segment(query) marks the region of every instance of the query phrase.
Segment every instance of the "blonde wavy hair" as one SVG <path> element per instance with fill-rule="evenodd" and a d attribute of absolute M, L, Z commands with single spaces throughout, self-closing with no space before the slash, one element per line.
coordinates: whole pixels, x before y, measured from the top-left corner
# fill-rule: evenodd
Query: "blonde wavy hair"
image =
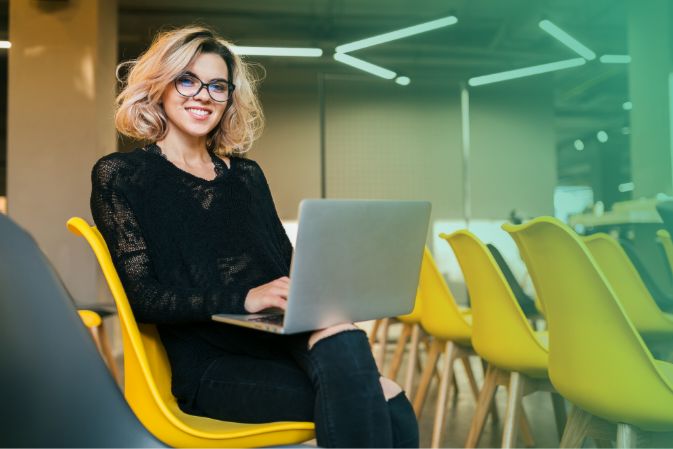
<path fill-rule="evenodd" d="M 212 53 L 220 55 L 228 66 L 229 79 L 236 85 L 220 122 L 207 136 L 207 148 L 220 155 L 229 155 L 235 152 L 242 153 L 248 150 L 263 128 L 264 117 L 256 92 L 257 80 L 253 76 L 249 65 L 229 50 L 230 44 L 205 26 L 191 26 L 157 33 L 149 49 L 137 59 L 122 63 L 117 68 L 117 77 L 124 87 L 116 98 L 115 126 L 120 133 L 136 139 L 153 142 L 160 140 L 167 134 L 167 118 L 161 103 L 162 94 L 199 54 Z M 129 68 L 125 80 L 119 75 L 124 68 Z"/>

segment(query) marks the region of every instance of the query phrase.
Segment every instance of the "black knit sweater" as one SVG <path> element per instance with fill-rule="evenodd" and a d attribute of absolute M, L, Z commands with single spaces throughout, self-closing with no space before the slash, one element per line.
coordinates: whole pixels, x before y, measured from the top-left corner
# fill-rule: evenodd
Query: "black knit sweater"
<path fill-rule="evenodd" d="M 209 181 L 182 170 L 166 159 L 157 145 L 150 146 L 127 153 L 114 153 L 103 157 L 95 165 L 92 172 L 91 210 L 94 221 L 106 241 L 137 321 L 157 324 L 172 367 L 174 395 L 186 401 L 194 394 L 202 373 L 222 349 L 218 344 L 230 327 L 209 320 L 213 313 L 245 313 L 244 301 L 249 289 L 289 274 L 292 246 L 278 217 L 266 179 L 258 164 L 248 159 L 230 157 L 230 168 L 217 156 L 210 154 L 215 166 L 216 178 Z"/>

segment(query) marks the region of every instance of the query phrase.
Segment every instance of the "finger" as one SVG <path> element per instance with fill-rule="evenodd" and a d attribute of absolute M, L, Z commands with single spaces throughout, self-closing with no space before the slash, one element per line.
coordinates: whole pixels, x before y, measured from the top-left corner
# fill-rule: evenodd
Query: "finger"
<path fill-rule="evenodd" d="M 289 285 L 289 279 L 287 278 L 280 278 L 273 281 L 272 284 L 279 285 Z"/>
<path fill-rule="evenodd" d="M 275 287 L 269 292 L 273 295 L 278 296 L 285 298 L 287 298 L 289 293 L 289 289 L 287 288 L 279 287 Z"/>
<path fill-rule="evenodd" d="M 279 296 L 269 296 L 268 299 L 267 307 L 277 307 L 282 309 L 285 310 L 287 301 L 283 298 Z"/>

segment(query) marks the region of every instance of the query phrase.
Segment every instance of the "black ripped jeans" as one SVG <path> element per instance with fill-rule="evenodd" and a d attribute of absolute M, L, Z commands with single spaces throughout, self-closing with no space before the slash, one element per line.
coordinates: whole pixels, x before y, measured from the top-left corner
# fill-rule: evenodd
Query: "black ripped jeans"
<path fill-rule="evenodd" d="M 185 412 L 230 421 L 252 423 L 280 421 L 313 421 L 316 426 L 317 444 L 322 447 L 418 447 L 418 426 L 412 407 L 403 392 L 386 402 L 380 382 L 380 376 L 371 353 L 365 333 L 359 330 L 341 332 L 318 341 L 311 350 L 307 349 L 309 334 L 281 336 L 255 331 L 238 329 L 232 333 L 246 338 L 225 346 L 228 352 L 212 362 L 201 379 L 198 392 Z"/>

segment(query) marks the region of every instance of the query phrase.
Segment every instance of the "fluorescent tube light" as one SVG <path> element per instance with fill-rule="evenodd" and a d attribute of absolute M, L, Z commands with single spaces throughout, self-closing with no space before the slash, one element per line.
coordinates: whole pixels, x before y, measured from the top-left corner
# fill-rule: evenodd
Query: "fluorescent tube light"
<path fill-rule="evenodd" d="M 627 182 L 619 185 L 618 188 L 619 192 L 624 193 L 634 190 L 635 186 L 634 182 Z"/>
<path fill-rule="evenodd" d="M 573 59 L 565 60 L 536 66 L 532 66 L 508 71 L 475 77 L 468 80 L 468 84 L 473 87 L 488 84 L 509 80 L 556 71 L 583 65 L 587 62 L 585 58 L 575 58 Z"/>
<path fill-rule="evenodd" d="M 601 63 L 625 64 L 627 64 L 631 62 L 631 56 L 629 55 L 602 55 L 599 59 Z"/>
<path fill-rule="evenodd" d="M 4 41 L 0 41 L 0 48 L 7 49 L 11 48 L 11 43 L 10 41 L 6 41 L 2 40 Z"/>
<path fill-rule="evenodd" d="M 455 24 L 459 20 L 454 16 L 448 16 L 443 18 L 431 21 L 375 36 L 350 43 L 337 46 L 335 50 L 338 53 L 346 53 L 387 42 L 426 32 Z"/>
<path fill-rule="evenodd" d="M 398 85 L 406 86 L 410 84 L 410 78 L 405 76 L 400 76 L 395 79 L 395 83 L 400 84 Z"/>
<path fill-rule="evenodd" d="M 238 55 L 263 56 L 297 57 L 320 57 L 323 53 L 322 49 L 318 48 L 283 47 L 265 47 L 243 46 L 231 46 L 231 50 Z"/>
<path fill-rule="evenodd" d="M 392 79 L 396 77 L 396 73 L 392 71 L 365 61 L 343 53 L 334 53 L 334 59 L 338 61 L 358 69 L 380 77 L 386 79 Z"/>
<path fill-rule="evenodd" d="M 596 58 L 596 54 L 591 50 L 557 26 L 548 20 L 543 20 L 539 22 L 539 27 L 584 58 L 588 60 L 592 60 Z"/>

